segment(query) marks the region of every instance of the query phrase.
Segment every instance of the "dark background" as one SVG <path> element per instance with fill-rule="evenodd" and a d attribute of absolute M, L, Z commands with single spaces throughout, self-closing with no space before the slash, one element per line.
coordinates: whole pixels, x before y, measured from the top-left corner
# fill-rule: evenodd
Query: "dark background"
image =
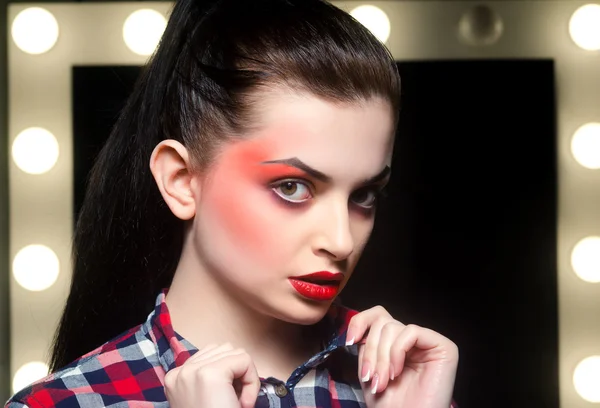
<path fill-rule="evenodd" d="M 372 239 L 352 279 L 342 295 L 345 305 L 361 310 L 381 303 L 400 321 L 429 327 L 445 335 L 459 345 L 461 357 L 454 396 L 461 407 L 511 408 L 558 408 L 558 350 L 556 240 L 557 193 L 554 64 L 547 60 L 459 61 L 399 63 L 403 87 L 401 118 L 397 137 L 389 197 L 381 204 Z M 75 212 L 80 208 L 87 176 L 95 156 L 110 130 L 140 71 L 140 67 L 73 67 Z"/>

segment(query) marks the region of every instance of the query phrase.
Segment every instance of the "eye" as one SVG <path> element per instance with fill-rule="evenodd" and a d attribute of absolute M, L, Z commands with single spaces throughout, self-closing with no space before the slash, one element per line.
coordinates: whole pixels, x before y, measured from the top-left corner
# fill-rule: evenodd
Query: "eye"
<path fill-rule="evenodd" d="M 359 190 L 353 193 L 350 198 L 353 203 L 363 208 L 368 209 L 373 208 L 376 203 L 378 198 L 379 192 L 372 189 L 362 189 L 364 190 Z"/>
<path fill-rule="evenodd" d="M 311 193 L 309 187 L 305 184 L 301 182 L 295 181 L 283 181 L 273 187 L 273 191 L 279 196 L 283 199 L 289 202 L 296 203 L 301 203 L 311 198 Z"/>

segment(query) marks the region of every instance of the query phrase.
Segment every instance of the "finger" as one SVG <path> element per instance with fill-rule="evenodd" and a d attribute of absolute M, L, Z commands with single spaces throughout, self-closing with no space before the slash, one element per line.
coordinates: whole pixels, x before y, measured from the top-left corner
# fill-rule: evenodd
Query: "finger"
<path fill-rule="evenodd" d="M 260 387 L 260 380 L 258 374 L 250 356 L 242 349 L 221 351 L 189 364 L 185 364 L 179 368 L 170 371 L 178 370 L 182 372 L 177 374 L 178 378 L 192 378 L 201 370 L 203 377 L 213 379 L 220 378 L 230 383 L 235 389 L 238 384 L 239 398 L 242 408 L 254 408 Z M 219 347 L 221 349 L 228 347 Z"/>
<path fill-rule="evenodd" d="M 360 378 L 362 382 L 362 373 L 364 356 L 364 352 L 365 350 L 364 345 L 361 345 L 358 350 L 358 374 L 359 380 Z"/>
<path fill-rule="evenodd" d="M 432 339 L 427 329 L 422 328 L 416 325 L 410 324 L 405 327 L 392 346 L 390 353 L 391 361 L 394 367 L 395 376 L 399 376 L 405 368 L 407 361 L 407 356 L 409 352 L 414 352 L 416 348 L 421 348 L 421 350 L 428 350 L 436 347 L 439 343 Z M 436 334 L 432 330 L 431 333 Z"/>
<path fill-rule="evenodd" d="M 390 314 L 381 306 L 376 306 L 359 313 L 352 317 L 349 323 L 347 333 L 347 344 L 350 345 L 361 341 L 370 327 L 378 318 L 383 317 L 392 318 Z"/>
<path fill-rule="evenodd" d="M 242 349 L 236 349 L 234 350 L 226 350 L 206 357 L 206 358 L 199 360 L 194 363 L 194 367 L 199 368 L 210 365 L 231 356 L 235 356 L 247 353 Z"/>
<path fill-rule="evenodd" d="M 363 383 L 370 381 L 373 377 L 377 359 L 377 352 L 382 328 L 388 322 L 384 316 L 383 318 L 379 318 L 372 323 L 369 329 L 369 333 L 366 339 L 366 343 L 359 347 L 364 349 L 361 365 L 360 378 Z"/>
<path fill-rule="evenodd" d="M 227 350 L 233 350 L 233 347 L 231 343 L 227 342 L 220 345 L 212 344 L 208 345 L 202 349 L 197 352 L 196 354 L 201 355 L 206 355 L 213 354 L 220 351 Z"/>
<path fill-rule="evenodd" d="M 248 368 L 245 375 L 240 379 L 242 385 L 242 389 L 239 400 L 242 408 L 255 408 L 256 402 L 261 385 L 259 376 L 255 366 L 252 362 Z"/>
<path fill-rule="evenodd" d="M 411 330 L 415 330 L 415 341 L 412 349 L 411 350 L 411 359 L 417 362 L 425 362 L 425 358 L 428 360 L 444 360 L 450 362 L 458 362 L 458 349 L 454 343 L 444 336 L 432 330 L 414 325 L 409 325 Z M 427 356 L 425 357 L 419 358 L 422 356 Z"/>
<path fill-rule="evenodd" d="M 219 345 L 215 343 L 213 343 L 207 345 L 201 349 L 200 348 L 196 354 L 202 354 L 206 352 L 216 348 L 220 346 Z M 226 343 L 222 345 L 225 345 L 229 343 Z"/>
<path fill-rule="evenodd" d="M 256 369 L 250 357 L 247 353 L 244 352 L 240 354 L 232 354 L 223 358 L 217 362 L 229 372 L 230 378 L 238 380 L 241 384 L 241 390 L 239 400 L 242 408 L 254 408 L 260 388 L 260 380 Z"/>
<path fill-rule="evenodd" d="M 391 350 L 393 345 L 404 329 L 405 327 L 401 322 L 393 321 L 385 324 L 382 329 L 377 350 L 376 364 L 371 385 L 371 393 L 374 394 L 385 390 L 392 376 L 393 369 L 390 364 L 391 358 Z"/>
<path fill-rule="evenodd" d="M 176 368 L 169 370 L 165 375 L 164 379 L 165 389 L 168 397 L 170 391 L 175 385 L 177 381 L 177 379 L 181 370 L 180 368 Z"/>
<path fill-rule="evenodd" d="M 406 326 L 399 321 L 395 321 L 385 326 L 381 335 L 379 352 L 378 357 L 378 361 L 386 361 L 388 364 L 388 377 L 390 381 L 395 379 L 399 372 L 398 365 L 394 363 L 398 360 L 398 358 L 394 359 L 392 352 L 400 334 L 405 330 Z"/>
<path fill-rule="evenodd" d="M 233 350 L 233 346 L 229 343 L 225 343 L 219 346 L 213 344 L 209 345 L 195 353 L 195 354 L 186 361 L 186 363 L 192 364 L 196 363 L 201 360 L 209 358 L 213 356 L 222 352 L 227 351 Z"/>

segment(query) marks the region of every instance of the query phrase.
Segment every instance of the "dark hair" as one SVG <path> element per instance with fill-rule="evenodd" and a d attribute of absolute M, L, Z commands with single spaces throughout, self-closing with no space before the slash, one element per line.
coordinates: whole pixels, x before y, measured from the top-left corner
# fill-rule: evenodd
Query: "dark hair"
<path fill-rule="evenodd" d="M 73 274 L 70 292 L 53 344 L 50 366 L 55 371 L 124 331 L 142 323 L 153 308 L 155 298 L 163 288 L 169 287 L 182 250 L 184 222 L 174 216 L 163 201 L 149 169 L 149 159 L 155 146 L 162 140 L 175 139 L 190 149 L 193 163 L 199 169 L 208 166 L 216 145 L 233 137 L 242 137 L 255 122 L 251 119 L 261 95 L 276 87 L 309 93 L 330 101 L 351 103 L 379 96 L 389 102 L 395 115 L 399 108 L 399 79 L 395 63 L 388 51 L 370 32 L 348 14 L 322 0 L 178 0 L 175 5 L 160 45 L 143 72 L 91 172 L 85 199 L 77 221 L 73 247 Z"/>

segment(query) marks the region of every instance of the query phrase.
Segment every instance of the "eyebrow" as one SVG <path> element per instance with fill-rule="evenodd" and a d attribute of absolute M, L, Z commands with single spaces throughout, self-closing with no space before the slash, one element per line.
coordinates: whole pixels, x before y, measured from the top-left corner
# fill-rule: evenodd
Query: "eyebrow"
<path fill-rule="evenodd" d="M 369 185 L 376 184 L 382 181 L 391 173 L 391 167 L 386 165 L 382 171 L 376 175 L 368 179 L 363 182 L 363 185 Z"/>
<path fill-rule="evenodd" d="M 262 164 L 284 164 L 301 170 L 318 180 L 327 183 L 331 181 L 331 177 L 309 166 L 296 157 L 292 158 L 262 162 Z"/>
<path fill-rule="evenodd" d="M 297 168 L 305 172 L 316 179 L 322 182 L 326 183 L 331 182 L 332 178 L 329 176 L 313 168 L 306 164 L 296 157 L 291 158 L 278 160 L 266 161 L 262 162 L 262 164 L 282 164 Z M 391 168 L 387 164 L 382 171 L 376 175 L 370 178 L 363 181 L 362 185 L 368 185 L 375 184 L 381 181 L 387 177 L 391 173 Z"/>

